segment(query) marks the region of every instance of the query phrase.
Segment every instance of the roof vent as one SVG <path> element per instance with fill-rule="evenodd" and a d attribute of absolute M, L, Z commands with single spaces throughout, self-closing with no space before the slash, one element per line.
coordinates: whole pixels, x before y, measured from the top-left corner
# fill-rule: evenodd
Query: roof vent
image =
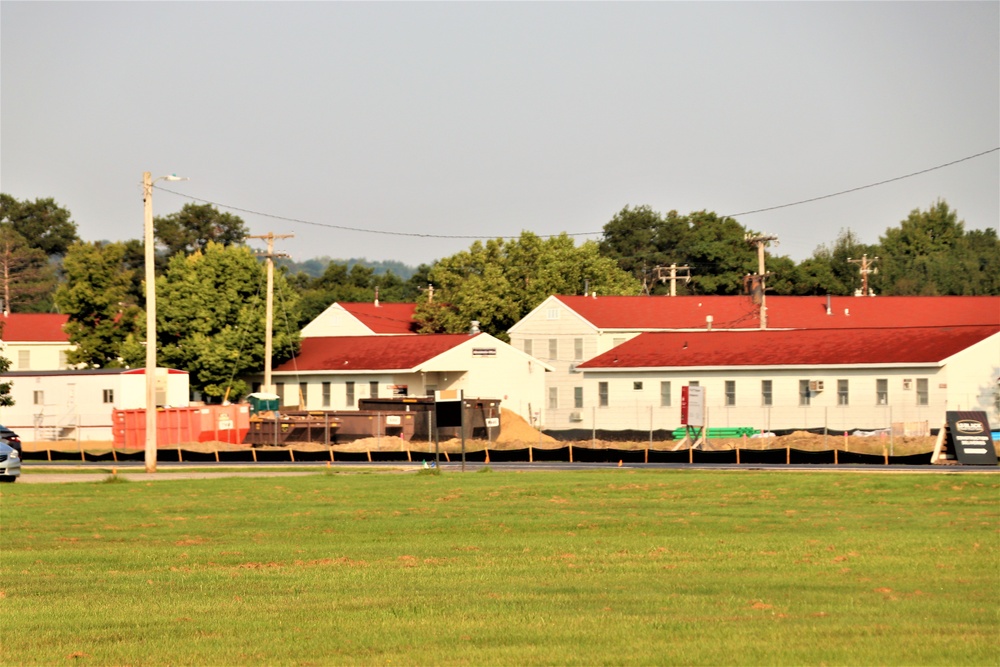
<path fill-rule="evenodd" d="M 480 333 L 480 322 L 475 320 L 471 320 L 470 327 L 469 335 L 475 335 Z"/>
<path fill-rule="evenodd" d="M 705 319 L 706 319 L 706 329 L 710 331 L 711 329 L 712 331 L 712 326 L 714 319 L 712 315 L 707 315 Z"/>

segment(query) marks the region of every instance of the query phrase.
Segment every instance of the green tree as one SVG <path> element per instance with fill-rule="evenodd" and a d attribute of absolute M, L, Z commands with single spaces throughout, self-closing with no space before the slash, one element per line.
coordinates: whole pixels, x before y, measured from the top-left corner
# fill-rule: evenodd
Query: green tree
<path fill-rule="evenodd" d="M 52 293 L 56 285 L 56 274 L 46 255 L 41 249 L 30 246 L 21 234 L 19 234 L 9 222 L 0 222 L 0 297 L 3 303 L 2 308 L 7 312 L 46 312 L 52 308 Z"/>
<path fill-rule="evenodd" d="M 614 260 L 601 256 L 597 242 L 588 241 L 577 247 L 572 238 L 564 234 L 543 240 L 532 232 L 523 232 L 517 240 L 496 239 L 473 243 L 470 249 L 440 260 L 430 269 L 428 277 L 435 289 L 433 303 L 427 303 L 426 292 L 418 304 L 416 315 L 423 332 L 464 332 L 469 330 L 471 321 L 479 321 L 481 330 L 506 340 L 506 330 L 552 294 L 580 294 L 586 284 L 591 291 L 606 295 L 638 294 L 642 288 L 639 282 L 617 266 Z"/>
<path fill-rule="evenodd" d="M 79 242 L 70 246 L 63 264 L 66 280 L 55 292 L 55 302 L 60 311 L 70 317 L 66 329 L 70 341 L 76 344 L 78 348 L 68 353 L 68 362 L 75 364 L 83 364 L 91 368 L 110 368 L 137 365 L 143 354 L 140 341 L 144 338 L 144 316 L 133 295 L 133 271 L 122 266 L 127 246 L 122 243 L 86 243 Z"/>
<path fill-rule="evenodd" d="M 360 264 L 355 264 L 349 268 L 345 263 L 329 262 L 321 276 L 312 280 L 303 272 L 288 280 L 301 296 L 300 306 L 300 326 L 311 321 L 334 302 L 367 302 L 374 301 L 377 293 L 379 300 L 383 302 L 401 302 L 405 300 L 406 292 L 406 284 L 400 278 L 390 271 L 379 274 L 371 267 Z"/>
<path fill-rule="evenodd" d="M 881 282 L 883 293 L 893 295 L 976 295 L 997 293 L 997 273 L 1000 266 L 1000 244 L 994 231 L 965 233 L 963 223 L 945 201 L 939 200 L 926 211 L 913 210 L 898 228 L 891 228 L 880 238 L 882 275 Z"/>
<path fill-rule="evenodd" d="M 173 255 L 165 274 L 157 279 L 157 330 L 159 363 L 189 371 L 192 389 L 200 391 L 210 400 L 221 400 L 229 389 L 229 398 L 234 399 L 247 393 L 249 387 L 243 376 L 260 372 L 264 365 L 265 331 L 265 270 L 249 248 L 209 242 L 203 252 Z M 273 331 L 273 363 L 279 363 L 292 357 L 298 351 L 298 298 L 280 272 L 275 273 L 275 311 Z"/>
<path fill-rule="evenodd" d="M 11 394 L 11 391 L 13 383 L 9 381 L 0 381 L 0 407 L 8 407 L 13 406 L 15 402 Z M 0 376 L 7 372 L 11 365 L 11 361 L 4 356 L 0 356 Z M 2 338 L 2 327 L 0 327 L 0 338 Z"/>
<path fill-rule="evenodd" d="M 154 219 L 154 231 L 157 240 L 165 246 L 168 258 L 178 253 L 189 254 L 199 250 L 204 251 L 210 242 L 226 245 L 240 245 L 244 243 L 248 233 L 245 224 L 241 218 L 232 214 L 221 212 L 209 203 L 201 205 L 188 203 L 180 211 L 164 216 L 159 216 Z"/>
<path fill-rule="evenodd" d="M 20 201 L 7 194 L 0 194 L 0 223 L 10 224 L 16 232 L 22 236 L 31 247 L 38 248 L 47 256 L 61 256 L 66 254 L 71 244 L 79 240 L 76 225 L 71 219 L 70 212 L 60 206 L 51 198 Z"/>

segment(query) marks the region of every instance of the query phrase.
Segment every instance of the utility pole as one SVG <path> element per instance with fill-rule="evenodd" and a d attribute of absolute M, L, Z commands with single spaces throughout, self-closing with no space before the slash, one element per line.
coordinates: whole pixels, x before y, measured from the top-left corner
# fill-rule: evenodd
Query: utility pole
<path fill-rule="evenodd" d="M 863 254 L 861 260 L 848 258 L 847 262 L 861 265 L 859 269 L 862 281 L 861 296 L 869 296 L 868 279 L 869 274 L 878 274 L 877 268 L 869 268 L 880 259 L 877 256 L 870 260 L 867 258 L 867 254 Z"/>
<path fill-rule="evenodd" d="M 760 294 L 760 329 L 767 329 L 766 284 L 766 279 L 768 276 L 765 269 L 765 248 L 770 241 L 777 241 L 777 237 L 769 235 L 760 235 L 752 236 L 748 234 L 744 239 L 749 243 L 756 245 L 758 253 L 758 273 L 754 282 L 755 284 L 759 284 Z"/>
<path fill-rule="evenodd" d="M 287 257 L 287 254 L 274 254 L 274 239 L 294 238 L 293 234 L 276 235 L 272 231 L 265 235 L 248 236 L 248 238 L 263 239 L 267 241 L 266 263 L 267 269 L 266 318 L 265 344 L 264 365 L 265 363 L 264 374 L 263 391 L 269 393 L 276 393 L 271 381 L 272 365 L 272 334 L 273 312 L 273 257 Z"/>

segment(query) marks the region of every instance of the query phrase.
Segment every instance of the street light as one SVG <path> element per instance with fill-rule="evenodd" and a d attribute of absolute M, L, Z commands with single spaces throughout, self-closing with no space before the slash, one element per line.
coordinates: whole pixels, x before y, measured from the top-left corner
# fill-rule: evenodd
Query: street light
<path fill-rule="evenodd" d="M 145 442 L 145 468 L 147 473 L 156 472 L 157 454 L 156 384 L 155 382 L 156 364 L 156 315 L 155 292 L 155 256 L 152 199 L 152 190 L 155 183 L 162 180 L 171 181 L 189 180 L 175 175 L 163 176 L 153 179 L 148 171 L 143 174 L 145 275 L 146 289 L 146 360 L 145 377 L 146 385 L 145 418 L 146 431 Z"/>

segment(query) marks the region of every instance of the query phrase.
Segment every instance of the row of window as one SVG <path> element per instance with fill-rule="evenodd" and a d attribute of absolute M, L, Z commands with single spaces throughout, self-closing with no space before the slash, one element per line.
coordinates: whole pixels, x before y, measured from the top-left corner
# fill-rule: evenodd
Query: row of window
<path fill-rule="evenodd" d="M 278 395 L 284 397 L 284 404 L 289 405 L 297 404 L 303 406 L 308 405 L 309 384 L 301 381 L 298 385 L 298 394 L 297 401 L 285 396 L 284 383 L 277 383 L 276 387 Z M 332 382 L 321 382 L 321 407 L 328 408 L 332 406 Z M 356 383 L 348 380 L 345 384 L 345 406 L 350 407 L 356 406 Z M 369 398 L 379 398 L 379 383 L 375 381 L 369 381 Z"/>
<path fill-rule="evenodd" d="M 799 406 L 810 406 L 813 396 L 817 393 L 816 384 L 808 380 L 799 380 Z M 888 379 L 876 379 L 875 405 L 888 405 L 889 400 Z M 837 379 L 837 405 L 846 406 L 850 404 L 850 385 L 848 379 Z M 916 406 L 927 406 L 929 401 L 928 379 L 916 379 Z M 773 406 L 773 380 L 760 380 L 760 398 L 762 406 Z M 733 380 L 726 380 L 724 386 L 724 405 L 734 407 L 737 403 L 737 382 Z M 660 407 L 672 407 L 672 381 L 660 381 Z M 609 383 L 601 380 L 598 384 L 598 407 L 605 407 L 609 406 Z M 559 409 L 559 387 L 550 387 L 548 391 L 548 409 Z M 573 387 L 573 408 L 580 408 L 584 407 L 583 387 Z M 643 391 L 644 381 L 633 381 L 633 391 Z M 698 381 L 690 381 L 689 386 L 698 386 Z"/>
<path fill-rule="evenodd" d="M 44 390 L 33 390 L 33 405 L 45 406 Z M 105 404 L 114 404 L 114 389 L 102 389 L 102 402 Z"/>
<path fill-rule="evenodd" d="M 15 370 L 22 371 L 31 370 L 31 350 L 18 350 L 17 355 L 17 365 Z M 59 358 L 58 367 L 61 369 L 69 368 L 68 357 L 67 351 L 63 350 L 59 352 Z"/>
<path fill-rule="evenodd" d="M 536 342 L 540 344 L 535 346 L 533 339 L 525 339 L 523 342 L 523 350 L 527 355 L 554 360 L 559 360 L 559 339 L 550 337 L 547 341 L 547 357 L 540 356 L 546 351 L 544 339 Z M 577 361 L 582 361 L 584 357 L 584 338 L 573 338 L 573 355 L 572 360 Z M 623 338 L 621 342 L 625 342 Z"/>

